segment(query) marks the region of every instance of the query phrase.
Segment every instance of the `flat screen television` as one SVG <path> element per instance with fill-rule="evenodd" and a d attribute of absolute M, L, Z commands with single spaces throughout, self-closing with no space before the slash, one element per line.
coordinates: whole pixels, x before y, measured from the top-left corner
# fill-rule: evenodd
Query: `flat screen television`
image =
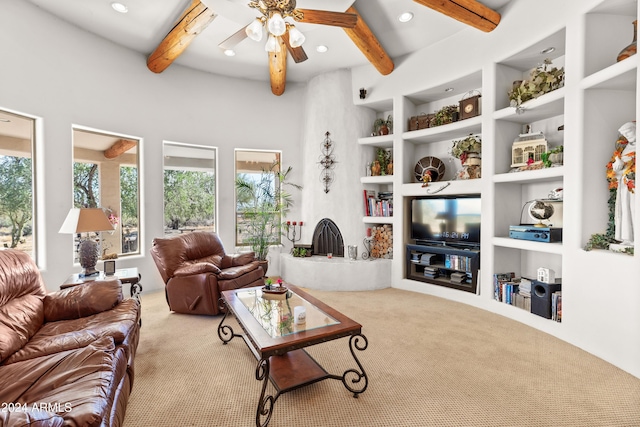
<path fill-rule="evenodd" d="M 411 202 L 410 218 L 411 224 L 411 239 L 415 240 L 417 244 L 446 244 L 466 246 L 478 246 L 480 241 L 481 200 L 479 194 L 470 196 L 436 197 L 414 198 Z"/>

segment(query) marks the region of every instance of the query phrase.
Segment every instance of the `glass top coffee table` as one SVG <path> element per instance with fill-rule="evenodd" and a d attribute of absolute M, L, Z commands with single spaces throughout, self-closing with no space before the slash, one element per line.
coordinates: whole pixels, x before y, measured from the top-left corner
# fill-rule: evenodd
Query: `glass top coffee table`
<path fill-rule="evenodd" d="M 235 337 L 242 337 L 258 360 L 255 378 L 263 383 L 256 414 L 256 425 L 263 427 L 268 424 L 276 401 L 281 394 L 326 379 L 338 379 L 356 397 L 367 389 L 368 378 L 354 350 L 363 351 L 368 347 L 368 340 L 361 332 L 362 326 L 319 300 L 292 285 L 286 285 L 288 291 L 280 293 L 274 290 L 269 293 L 261 287 L 247 288 L 222 292 L 220 302 L 227 309 L 218 327 L 218 335 L 224 345 Z M 330 374 L 314 359 L 303 348 L 349 336 L 349 348 L 358 368 L 347 369 L 342 375 Z M 225 321 L 229 314 L 234 315 L 245 334 L 237 334 Z M 275 395 L 267 394 L 267 386 L 270 380 L 276 390 Z"/>

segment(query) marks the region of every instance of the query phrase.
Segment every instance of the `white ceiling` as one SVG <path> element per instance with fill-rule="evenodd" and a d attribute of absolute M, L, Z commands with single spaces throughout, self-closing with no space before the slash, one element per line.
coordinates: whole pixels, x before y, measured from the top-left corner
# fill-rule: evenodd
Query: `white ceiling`
<path fill-rule="evenodd" d="M 128 6 L 128 13 L 122 15 L 111 8 L 112 0 L 26 0 L 78 27 L 148 56 L 172 28 L 191 0 L 119 0 Z M 376 36 L 389 55 L 394 60 L 450 36 L 467 27 L 461 23 L 410 0 L 311 0 L 297 0 L 298 8 L 344 11 L 352 3 Z M 248 24 L 258 13 L 247 6 L 248 0 L 201 0 L 218 15 L 174 63 L 212 73 L 257 80 L 269 80 L 267 54 L 262 43 L 246 39 L 237 45 L 235 57 L 225 56 L 218 44 Z M 337 69 L 355 67 L 369 63 L 341 28 L 314 24 L 296 24 L 306 37 L 304 47 L 309 59 L 301 64 L 288 60 L 287 81 L 305 82 L 313 76 Z M 483 4 L 499 11 L 512 0 L 481 0 Z M 404 11 L 412 12 L 415 17 L 408 23 L 400 23 L 397 18 Z M 321 43 L 329 48 L 328 53 L 320 54 L 314 48 Z M 479 38 L 486 34 L 479 30 L 474 30 Z"/>

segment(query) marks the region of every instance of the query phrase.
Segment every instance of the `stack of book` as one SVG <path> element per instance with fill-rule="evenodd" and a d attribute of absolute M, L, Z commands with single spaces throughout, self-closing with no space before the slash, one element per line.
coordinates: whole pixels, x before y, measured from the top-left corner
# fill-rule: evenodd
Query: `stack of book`
<path fill-rule="evenodd" d="M 450 279 L 452 283 L 454 283 L 461 284 L 466 283 L 467 275 L 466 273 L 460 272 L 453 272 Z"/>
<path fill-rule="evenodd" d="M 520 281 L 518 289 L 518 293 L 514 295 L 513 301 L 513 305 L 520 308 L 530 312 L 531 310 L 531 280 L 523 277 Z"/>
<path fill-rule="evenodd" d="M 439 275 L 438 268 L 430 267 L 424 267 L 424 276 L 428 278 L 432 278 L 433 279 L 438 277 Z"/>

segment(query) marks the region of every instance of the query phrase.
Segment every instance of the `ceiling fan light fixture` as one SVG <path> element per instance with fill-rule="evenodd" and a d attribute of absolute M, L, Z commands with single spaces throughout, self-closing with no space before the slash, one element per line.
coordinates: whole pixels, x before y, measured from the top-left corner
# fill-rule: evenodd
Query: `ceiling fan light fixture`
<path fill-rule="evenodd" d="M 248 37 L 252 40 L 258 42 L 262 40 L 263 34 L 263 27 L 262 23 L 260 19 L 256 19 L 246 27 L 245 31 Z"/>
<path fill-rule="evenodd" d="M 295 26 L 291 25 L 290 24 L 289 31 L 289 40 L 291 47 L 295 47 L 293 48 L 299 47 L 304 43 L 306 39 L 303 33 L 296 28 Z"/>
<path fill-rule="evenodd" d="M 276 37 L 272 34 L 270 34 L 265 45 L 265 51 L 270 52 L 278 52 L 280 51 L 280 47 L 278 41 L 277 43 Z"/>
<path fill-rule="evenodd" d="M 276 11 L 271 14 L 267 22 L 267 26 L 270 33 L 276 36 L 282 36 L 286 31 L 286 23 L 280 13 Z"/>

